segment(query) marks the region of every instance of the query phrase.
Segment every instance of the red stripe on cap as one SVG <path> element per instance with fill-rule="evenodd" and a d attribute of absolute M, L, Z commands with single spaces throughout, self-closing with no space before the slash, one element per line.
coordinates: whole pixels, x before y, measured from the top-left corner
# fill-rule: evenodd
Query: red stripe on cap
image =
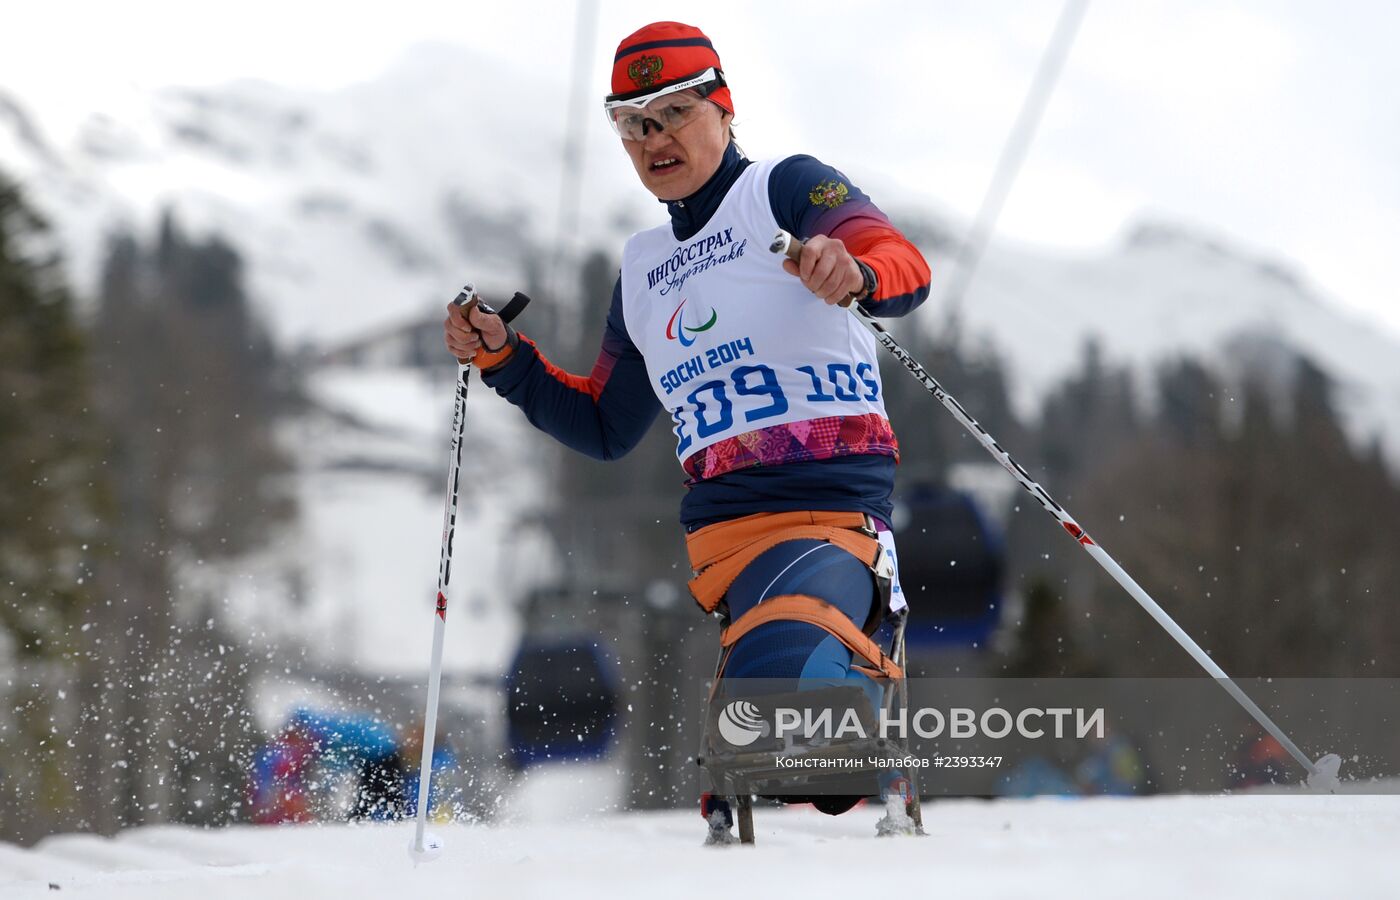
<path fill-rule="evenodd" d="M 615 63 L 625 56 L 646 51 L 672 47 L 704 47 L 713 52 L 713 47 L 709 39 L 702 37 L 651 41 L 619 48 L 615 55 Z"/>

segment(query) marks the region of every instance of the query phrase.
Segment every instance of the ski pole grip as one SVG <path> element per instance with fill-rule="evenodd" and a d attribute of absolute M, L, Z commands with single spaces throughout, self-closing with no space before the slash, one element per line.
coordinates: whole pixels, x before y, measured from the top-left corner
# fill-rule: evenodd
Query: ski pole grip
<path fill-rule="evenodd" d="M 452 302 L 462 308 L 464 316 L 468 317 L 468 322 L 470 325 L 470 313 L 480 302 L 480 297 L 473 284 L 467 283 Z M 472 360 L 457 358 L 460 365 L 469 365 Z"/>
<path fill-rule="evenodd" d="M 510 301 L 499 311 L 481 299 L 473 284 L 468 283 L 452 302 L 462 308 L 468 318 L 472 309 L 478 307 L 485 313 L 498 315 L 507 325 L 522 312 L 531 301 L 530 297 L 520 292 L 516 292 Z M 459 363 L 466 365 L 471 361 L 459 359 Z"/>
<path fill-rule="evenodd" d="M 775 235 L 770 245 L 770 252 L 783 255 L 795 263 L 799 263 L 804 243 L 793 235 L 781 229 Z M 837 305 L 843 308 L 849 308 L 855 300 L 855 295 L 848 294 L 845 298 L 839 301 Z"/>

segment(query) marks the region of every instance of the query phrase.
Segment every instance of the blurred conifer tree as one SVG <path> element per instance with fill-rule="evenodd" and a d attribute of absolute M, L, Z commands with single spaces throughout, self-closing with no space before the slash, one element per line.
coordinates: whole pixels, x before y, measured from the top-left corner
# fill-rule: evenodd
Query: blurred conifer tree
<path fill-rule="evenodd" d="M 60 277 L 47 226 L 27 203 L 16 185 L 0 175 L 0 670 L 8 674 L 7 710 L 0 714 L 0 784 L 0 832 L 7 836 L 31 833 L 45 817 L 77 800 L 70 775 L 75 754 L 66 737 L 73 724 L 72 705 L 47 688 L 79 662 L 81 626 L 93 603 L 91 568 L 96 553 L 106 480 L 99 458 L 100 434 L 92 406 L 86 345 L 69 294 Z"/>

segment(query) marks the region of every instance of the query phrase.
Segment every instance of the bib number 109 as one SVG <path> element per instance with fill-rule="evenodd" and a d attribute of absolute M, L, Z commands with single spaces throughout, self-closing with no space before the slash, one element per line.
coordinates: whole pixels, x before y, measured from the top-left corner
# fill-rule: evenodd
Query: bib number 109
<path fill-rule="evenodd" d="M 677 439 L 677 454 L 682 457 L 697 437 L 703 440 L 731 429 L 735 424 L 735 404 L 730 395 L 763 399 L 744 402 L 743 419 L 746 424 L 783 415 L 789 410 L 789 402 L 774 370 L 766 365 L 744 365 L 730 370 L 727 379 L 712 379 L 696 386 L 685 398 L 689 407 L 693 409 L 694 433 L 690 433 L 683 413 L 687 407 L 683 406 L 670 410 Z M 862 362 L 853 369 L 849 364 L 828 364 L 825 383 L 811 366 L 798 367 L 797 371 L 807 374 L 814 389 L 804 397 L 808 402 L 827 402 L 863 400 L 872 401 L 878 399 L 879 387 L 870 364 Z"/>

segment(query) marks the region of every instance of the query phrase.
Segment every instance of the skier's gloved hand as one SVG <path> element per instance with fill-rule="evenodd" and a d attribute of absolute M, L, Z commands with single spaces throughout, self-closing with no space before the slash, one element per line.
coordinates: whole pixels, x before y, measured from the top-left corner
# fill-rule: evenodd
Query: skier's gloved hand
<path fill-rule="evenodd" d="M 863 294 L 866 288 L 865 277 L 860 266 L 841 240 L 821 235 L 815 235 L 806 241 L 802 248 L 800 263 L 787 258 L 782 262 L 785 271 L 800 278 L 805 287 L 829 305 L 835 305 L 849 296 Z"/>
<path fill-rule="evenodd" d="M 460 361 L 470 361 L 482 371 L 503 363 L 518 344 L 518 335 L 482 300 L 471 310 L 470 315 L 455 303 L 449 304 L 447 317 L 444 322 L 444 338 L 448 349 Z"/>

